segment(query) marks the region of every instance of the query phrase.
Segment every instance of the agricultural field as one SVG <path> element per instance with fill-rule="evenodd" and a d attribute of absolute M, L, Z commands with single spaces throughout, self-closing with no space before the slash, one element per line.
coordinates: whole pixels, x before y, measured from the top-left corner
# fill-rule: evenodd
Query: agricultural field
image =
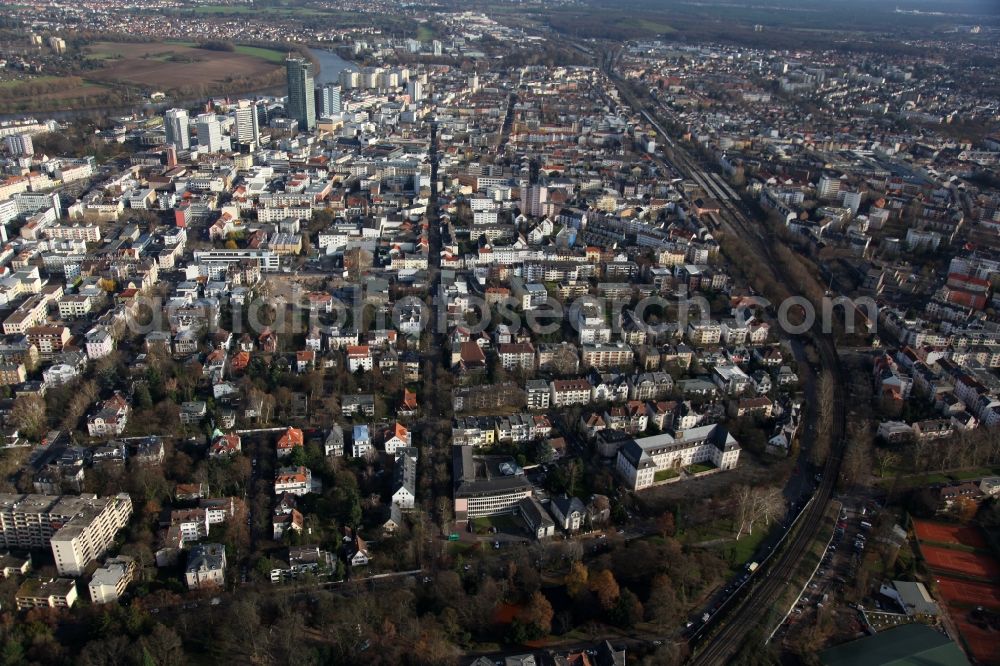
<path fill-rule="evenodd" d="M 129 84 L 157 90 L 171 90 L 188 86 L 194 80 L 208 87 L 214 87 L 238 79 L 255 79 L 275 72 L 278 64 L 284 60 L 285 54 L 276 50 L 238 45 L 233 51 L 218 51 L 202 49 L 191 43 L 183 42 L 148 43 L 130 43 L 98 42 L 86 48 L 87 57 L 102 61 L 104 67 L 90 74 L 89 78 L 101 82 Z"/>
<path fill-rule="evenodd" d="M 193 42 L 174 41 L 158 43 L 98 42 L 85 47 L 82 54 L 88 64 L 75 76 L 37 76 L 0 80 L 0 114 L 60 110 L 81 110 L 125 107 L 146 101 L 152 92 L 161 92 L 178 99 L 202 98 L 210 94 L 233 94 L 279 87 L 284 81 L 283 62 L 288 55 L 284 50 L 237 44 L 229 51 L 200 48 Z"/>

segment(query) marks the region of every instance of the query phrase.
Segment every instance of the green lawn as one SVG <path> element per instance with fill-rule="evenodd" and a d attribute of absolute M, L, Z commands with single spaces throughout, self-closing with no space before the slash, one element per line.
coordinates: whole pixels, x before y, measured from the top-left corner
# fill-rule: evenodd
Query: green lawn
<path fill-rule="evenodd" d="M 425 42 L 433 40 L 437 34 L 433 30 L 428 27 L 424 25 L 419 25 L 417 31 L 416 38 L 418 41 Z"/>
<path fill-rule="evenodd" d="M 716 469 L 716 467 L 710 463 L 696 463 L 698 464 L 693 464 L 687 467 L 686 470 L 689 474 L 696 474 Z"/>
<path fill-rule="evenodd" d="M 257 8 L 240 5 L 201 5 L 191 10 L 195 13 L 202 14 L 247 14 L 251 13 L 260 14 L 275 14 L 308 16 L 313 15 L 322 15 L 328 13 L 324 11 L 307 7 L 275 7 Z"/>
<path fill-rule="evenodd" d="M 27 79 L 17 79 L 0 81 L 0 88 L 13 88 L 22 84 L 33 83 L 47 83 L 57 81 L 61 77 L 51 76 L 40 76 Z"/>
<path fill-rule="evenodd" d="M 242 45 L 235 46 L 235 52 L 246 55 L 258 57 L 268 61 L 280 64 L 284 62 L 287 57 L 287 53 L 283 51 L 267 48 Z"/>
<path fill-rule="evenodd" d="M 767 535 L 769 531 L 769 527 L 762 525 L 756 525 L 752 534 L 742 536 L 736 543 L 729 547 L 730 561 L 735 568 L 741 566 L 751 558 L 762 541 Z"/>
<path fill-rule="evenodd" d="M 675 470 L 671 469 L 667 469 L 658 471 L 654 475 L 654 482 L 661 482 L 673 478 L 678 477 L 679 473 Z"/>
<path fill-rule="evenodd" d="M 465 542 L 449 542 L 448 548 L 452 556 L 466 555 L 473 549 L 474 549 L 477 544 Z"/>
<path fill-rule="evenodd" d="M 664 23 L 647 19 L 638 19 L 632 22 L 637 29 L 663 34 L 673 33 L 677 30 L 669 25 Z"/>

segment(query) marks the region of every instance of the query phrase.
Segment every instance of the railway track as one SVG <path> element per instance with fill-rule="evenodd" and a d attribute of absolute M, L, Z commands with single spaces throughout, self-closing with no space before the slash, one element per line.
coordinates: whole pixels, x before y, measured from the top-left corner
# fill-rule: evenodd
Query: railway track
<path fill-rule="evenodd" d="M 691 663 L 697 666 L 724 664 L 740 649 L 749 632 L 767 617 L 769 611 L 782 595 L 799 565 L 817 537 L 827 511 L 839 473 L 845 444 L 846 408 L 845 383 L 836 348 L 831 336 L 814 331 L 801 336 L 813 343 L 820 356 L 822 367 L 833 373 L 835 389 L 830 453 L 825 462 L 820 481 L 801 521 L 801 527 L 787 539 L 784 549 L 766 561 L 753 577 L 754 582 L 743 596 L 733 599 L 719 610 L 699 634 L 700 640 L 694 645 Z M 717 175 L 708 173 L 675 142 L 645 105 L 636 100 L 614 71 L 614 54 L 603 58 L 605 73 L 616 84 L 623 99 L 655 128 L 670 150 L 670 159 L 656 157 L 660 162 L 678 174 L 691 178 L 711 196 L 717 196 L 721 212 L 716 217 L 725 232 L 732 233 L 765 260 L 776 280 L 790 286 L 797 284 L 773 255 L 773 242 L 745 215 L 733 190 Z"/>

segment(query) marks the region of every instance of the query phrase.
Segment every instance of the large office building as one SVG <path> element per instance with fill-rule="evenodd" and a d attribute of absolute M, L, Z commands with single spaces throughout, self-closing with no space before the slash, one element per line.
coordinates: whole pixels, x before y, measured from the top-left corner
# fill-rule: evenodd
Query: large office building
<path fill-rule="evenodd" d="M 312 71 L 312 63 L 300 58 L 287 58 L 286 64 L 288 91 L 288 98 L 286 112 L 287 116 L 298 121 L 299 131 L 311 131 L 315 129 L 316 119 L 315 92 Z"/>
<path fill-rule="evenodd" d="M 453 446 L 455 520 L 460 522 L 481 517 L 512 513 L 520 500 L 533 495 L 533 487 L 512 457 L 500 455 L 481 456 L 473 455 L 473 446 Z"/>
<path fill-rule="evenodd" d="M 341 86 L 328 83 L 318 88 L 316 101 L 318 117 L 329 117 L 341 113 L 342 109 L 341 94 Z"/>
<path fill-rule="evenodd" d="M 164 126 L 166 138 L 166 142 L 172 145 L 179 150 L 186 150 L 190 148 L 189 116 L 187 110 L 183 109 L 170 109 L 165 113 L 164 120 Z"/>
<path fill-rule="evenodd" d="M 673 435 L 667 433 L 626 441 L 617 452 L 616 468 L 631 490 L 639 490 L 649 487 L 661 479 L 657 479 L 657 473 L 678 470 L 682 467 L 699 463 L 710 462 L 721 470 L 734 469 L 738 462 L 741 447 L 723 425 L 713 424 L 677 432 Z"/>
<path fill-rule="evenodd" d="M 113 497 L 99 498 L 91 493 L 78 496 L 57 496 L 33 494 L 0 494 L 0 548 L 30 550 L 50 546 L 60 575 L 79 576 L 90 563 L 102 555 L 113 542 L 118 530 L 125 526 L 132 512 L 132 501 L 126 493 Z"/>
<path fill-rule="evenodd" d="M 241 100 L 233 110 L 233 124 L 232 135 L 236 142 L 242 146 L 256 147 L 259 143 L 259 121 L 255 104 L 248 100 Z"/>
<path fill-rule="evenodd" d="M 223 150 L 223 136 L 222 125 L 217 116 L 213 113 L 206 113 L 198 116 L 196 120 L 198 143 L 200 149 L 206 152 L 213 153 L 219 152 Z"/>

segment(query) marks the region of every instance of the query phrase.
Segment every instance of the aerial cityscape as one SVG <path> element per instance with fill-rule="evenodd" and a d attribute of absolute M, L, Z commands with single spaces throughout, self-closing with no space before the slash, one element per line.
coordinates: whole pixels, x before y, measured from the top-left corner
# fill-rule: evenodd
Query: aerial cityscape
<path fill-rule="evenodd" d="M 0 0 L 0 665 L 179 666 L 183 664 L 501 666 L 1000 664 L 1000 5 L 993 0 L 635 0 L 437 0 L 425 3 L 390 0 Z"/>

